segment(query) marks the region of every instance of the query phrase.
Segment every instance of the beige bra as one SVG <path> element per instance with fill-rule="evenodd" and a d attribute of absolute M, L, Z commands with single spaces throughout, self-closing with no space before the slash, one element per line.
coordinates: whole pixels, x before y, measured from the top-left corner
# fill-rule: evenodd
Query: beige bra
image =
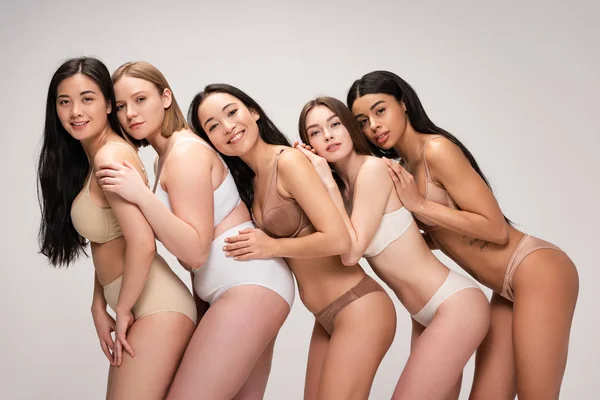
<path fill-rule="evenodd" d="M 70 214 L 73 225 L 79 234 L 90 241 L 96 243 L 106 243 L 124 235 L 114 214 L 110 207 L 101 207 L 96 205 L 93 201 L 90 195 L 90 187 L 94 171 L 92 167 L 82 190 L 73 201 Z M 104 145 L 114 144 L 126 146 L 134 152 L 138 161 L 144 172 L 146 182 L 148 180 L 142 163 L 135 149 L 128 144 L 116 142 L 108 142 Z"/>

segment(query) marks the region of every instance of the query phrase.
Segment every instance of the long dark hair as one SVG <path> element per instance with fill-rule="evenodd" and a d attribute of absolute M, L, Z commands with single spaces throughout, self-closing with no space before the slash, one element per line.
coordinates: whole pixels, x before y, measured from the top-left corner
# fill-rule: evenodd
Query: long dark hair
<path fill-rule="evenodd" d="M 310 144 L 307 128 L 306 121 L 308 113 L 314 108 L 318 106 L 322 106 L 326 107 L 338 117 L 341 123 L 347 130 L 353 144 L 354 150 L 358 155 L 373 155 L 369 146 L 369 142 L 366 138 L 351 111 L 343 102 L 335 98 L 326 96 L 322 96 L 308 102 L 304 106 L 300 114 L 298 125 L 300 139 L 306 144 Z M 337 172 L 330 162 L 330 167 L 332 170 L 332 174 L 340 190 L 345 189 L 345 185 Z"/>
<path fill-rule="evenodd" d="M 53 266 L 68 266 L 82 253 L 86 255 L 85 249 L 87 242 L 74 228 L 70 215 L 71 206 L 75 198 L 82 188 L 90 166 L 82 145 L 65 130 L 60 121 L 56 110 L 57 88 L 62 81 L 79 73 L 83 74 L 94 81 L 99 87 L 107 103 L 111 105 L 111 112 L 108 116 L 108 121 L 113 131 L 123 137 L 116 113 L 115 97 L 109 71 L 103 63 L 97 59 L 89 57 L 81 57 L 67 60 L 55 72 L 50 83 L 47 96 L 44 135 L 38 165 L 38 199 L 41 210 L 41 220 L 39 232 L 40 253 L 46 256 Z"/>
<path fill-rule="evenodd" d="M 397 75 L 388 71 L 373 71 L 354 81 L 348 92 L 347 99 L 347 106 L 351 109 L 356 99 L 368 94 L 385 94 L 393 96 L 399 104 L 401 101 L 406 107 L 408 118 L 415 131 L 422 134 L 430 134 L 441 135 L 459 147 L 474 169 L 492 191 L 491 186 L 487 178 L 482 171 L 471 152 L 452 134 L 434 124 L 428 116 L 416 92 L 407 82 Z M 381 157 L 384 156 L 390 158 L 399 158 L 399 156 L 393 148 L 385 150 L 378 147 L 369 142 L 374 155 Z M 510 223 L 512 221 L 505 217 L 505 220 Z"/>
<path fill-rule="evenodd" d="M 201 123 L 198 116 L 198 110 L 203 101 L 210 95 L 214 93 L 223 93 L 228 94 L 238 99 L 250 110 L 256 112 L 259 116 L 257 122 L 260 138 L 268 144 L 276 145 L 291 146 L 290 142 L 285 136 L 268 117 L 259 104 L 244 92 L 236 87 L 226 84 L 210 84 L 205 87 L 204 90 L 195 95 L 190 105 L 188 112 L 188 123 L 193 131 L 207 142 L 218 151 L 210 140 Z M 228 156 L 220 153 L 224 161 L 228 167 L 234 179 L 241 198 L 250 210 L 252 207 L 254 195 L 253 183 L 254 173 L 248 165 L 240 158 L 236 156 Z"/>

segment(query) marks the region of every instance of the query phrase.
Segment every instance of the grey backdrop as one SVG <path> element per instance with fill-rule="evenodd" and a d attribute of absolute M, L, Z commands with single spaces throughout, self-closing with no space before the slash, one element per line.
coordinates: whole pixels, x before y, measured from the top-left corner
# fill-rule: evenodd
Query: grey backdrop
<path fill-rule="evenodd" d="M 598 2 L 581 0 L 552 4 L 541 1 L 491 3 L 479 1 L 346 1 L 335 4 L 323 1 L 284 2 L 266 1 L 245 2 L 145 1 L 126 2 L 100 1 L 34 1 L 2 2 L 0 8 L 2 148 L 2 276 L 0 280 L 0 399 L 103 399 L 108 364 L 100 349 L 89 310 L 92 296 L 93 268 L 90 259 L 82 259 L 67 271 L 50 268 L 38 251 L 36 237 L 40 215 L 36 197 L 36 164 L 43 127 L 47 89 L 51 75 L 65 58 L 83 55 L 98 56 L 112 70 L 128 60 L 145 60 L 154 64 L 167 76 L 185 112 L 193 95 L 209 82 L 227 82 L 238 86 L 255 98 L 291 140 L 297 138 L 297 117 L 305 101 L 323 93 L 344 99 L 352 80 L 373 69 L 390 69 L 407 79 L 415 87 L 433 121 L 454 133 L 470 148 L 492 183 L 504 212 L 525 231 L 556 243 L 569 253 L 580 270 L 581 290 L 572 332 L 569 361 L 562 392 L 565 399 L 594 399 L 600 390 L 597 363 L 600 353 L 597 341 L 600 325 L 595 282 L 600 279 L 596 258 L 598 182 L 597 153 L 599 143 L 597 122 L 600 61 L 599 53 Z M 301 399 L 309 339 L 313 320 L 298 299 L 278 338 L 266 399 Z M 396 302 L 399 320 L 397 336 L 375 379 L 371 399 L 389 399 L 409 352 L 410 323 L 408 313 Z M 472 361 L 465 372 L 462 398 L 466 399 L 472 376 Z M 151 148 L 140 152 L 148 167 L 155 156 Z M 187 276 L 171 256 L 166 258 L 187 283 Z"/>

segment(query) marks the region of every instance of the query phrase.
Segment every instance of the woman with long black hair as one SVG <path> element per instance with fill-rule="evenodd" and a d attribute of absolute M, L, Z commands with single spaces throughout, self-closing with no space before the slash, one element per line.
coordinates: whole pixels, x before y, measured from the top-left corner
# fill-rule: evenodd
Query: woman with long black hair
<path fill-rule="evenodd" d="M 242 260 L 284 257 L 297 280 L 300 296 L 307 309 L 315 315 L 315 322 L 310 346 L 304 399 L 367 399 L 379 364 L 392 342 L 395 330 L 395 314 L 392 302 L 381 286 L 366 274 L 358 264 L 344 266 L 339 255 L 347 251 L 350 243 L 348 233 L 341 216 L 311 164 L 299 150 L 290 148 L 289 142 L 252 98 L 240 90 L 229 85 L 217 84 L 208 86 L 193 99 L 189 112 L 190 126 L 220 153 L 231 171 L 241 197 L 252 213 L 255 224 L 262 229 L 244 229 L 237 235 L 226 239 L 225 253 L 236 260 Z"/>
<path fill-rule="evenodd" d="M 513 398 L 517 393 L 520 399 L 557 399 L 566 364 L 570 330 L 578 293 L 578 273 L 572 260 L 555 245 L 526 234 L 513 227 L 503 214 L 486 178 L 471 153 L 455 136 L 438 127 L 430 120 L 413 88 L 397 75 L 387 71 L 374 71 L 355 81 L 348 92 L 347 103 L 376 155 L 401 158 L 401 165 L 388 160 L 389 172 L 394 182 L 397 193 L 404 206 L 415 215 L 432 246 L 442 251 L 480 282 L 494 291 L 491 303 L 491 325 L 489 333 L 477 352 L 475 376 L 471 397 L 475 399 Z"/>
<path fill-rule="evenodd" d="M 39 190 L 42 215 L 40 230 L 41 251 L 54 266 L 68 266 L 84 253 L 89 240 L 95 268 L 92 314 L 102 349 L 111 364 L 108 382 L 107 399 L 164 399 L 196 323 L 196 311 L 194 301 L 188 289 L 156 252 L 153 231 L 137 206 L 112 193 L 103 193 L 93 174 L 101 162 L 129 162 L 144 176 L 145 171 L 134 147 L 124 139 L 117 119 L 114 93 L 110 75 L 105 65 L 95 58 L 82 57 L 68 60 L 60 66 L 53 76 L 48 90 L 44 139 L 38 166 Z M 107 304 L 116 312 L 116 322 L 106 311 Z M 115 341 L 110 335 L 115 330 Z"/>

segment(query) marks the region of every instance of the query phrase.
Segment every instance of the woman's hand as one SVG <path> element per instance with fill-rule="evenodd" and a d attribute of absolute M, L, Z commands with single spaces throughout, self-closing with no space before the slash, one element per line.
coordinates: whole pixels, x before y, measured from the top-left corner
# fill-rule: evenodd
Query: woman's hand
<path fill-rule="evenodd" d="M 419 191 L 412 175 L 408 171 L 398 164 L 384 157 L 383 160 L 388 164 L 388 171 L 395 187 L 396 193 L 406 209 L 412 212 L 416 212 L 424 204 L 425 200 Z"/>
<path fill-rule="evenodd" d="M 336 186 L 335 180 L 334 180 L 331 169 L 326 159 L 317 155 L 314 149 L 312 149 L 310 145 L 308 145 L 301 143 L 295 143 L 295 147 L 303 153 L 309 160 L 317 172 L 321 180 L 325 185 L 327 187 Z"/>
<path fill-rule="evenodd" d="M 105 309 L 92 309 L 92 315 L 95 327 L 100 343 L 102 350 L 109 361 L 111 365 L 115 365 L 114 355 L 115 349 L 115 344 L 112 338 L 111 334 L 115 329 L 115 321 L 108 313 Z"/>
<path fill-rule="evenodd" d="M 142 197 L 148 189 L 142 177 L 132 164 L 125 160 L 122 165 L 114 162 L 107 162 L 99 164 L 100 169 L 95 173 L 99 184 L 103 191 L 115 193 L 124 199 L 132 203 L 137 204 L 141 201 Z"/>
<path fill-rule="evenodd" d="M 120 366 L 122 362 L 122 358 L 123 348 L 133 358 L 135 355 L 132 348 L 127 341 L 126 337 L 127 331 L 134 321 L 134 317 L 131 311 L 122 313 L 117 310 L 116 319 L 116 325 L 115 329 L 116 333 L 115 354 L 115 365 Z"/>
<path fill-rule="evenodd" d="M 274 257 L 275 249 L 275 240 L 259 229 L 253 228 L 246 228 L 246 229 L 239 231 L 239 235 L 226 238 L 225 240 L 228 244 L 223 247 L 223 249 L 228 257 L 234 257 L 234 260 L 269 259 Z"/>

